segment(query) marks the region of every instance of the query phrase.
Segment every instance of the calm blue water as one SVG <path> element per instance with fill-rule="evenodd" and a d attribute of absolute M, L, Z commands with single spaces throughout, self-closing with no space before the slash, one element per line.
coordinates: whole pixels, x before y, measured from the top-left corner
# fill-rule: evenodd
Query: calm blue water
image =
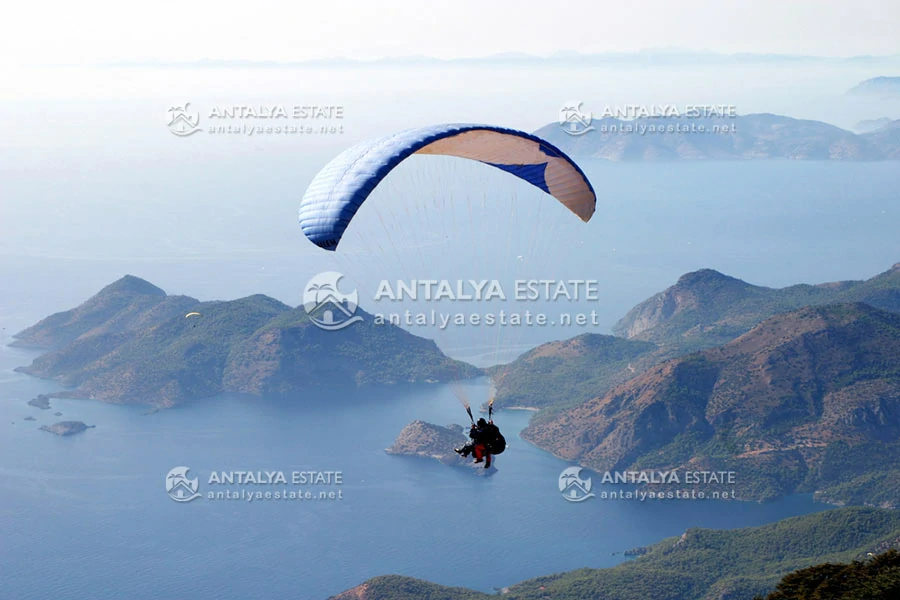
<path fill-rule="evenodd" d="M 10 334 L 53 312 L 69 309 L 126 272 L 143 276 L 169 292 L 224 300 L 262 291 L 295 305 L 309 276 L 324 270 L 343 270 L 367 298 L 381 277 L 586 278 L 602 280 L 601 325 L 589 330 L 603 333 L 634 304 L 669 285 L 686 271 L 710 266 L 757 284 L 776 286 L 869 277 L 900 261 L 896 194 L 900 176 L 894 164 L 762 163 L 623 165 L 583 161 L 600 197 L 597 216 L 587 225 L 500 175 L 439 162 L 400 172 L 375 199 L 383 207 L 362 211 L 342 257 L 318 253 L 300 236 L 294 215 L 300 192 L 321 156 L 305 161 L 289 155 L 218 156 L 215 165 L 184 172 L 189 150 L 182 149 L 140 165 L 101 169 L 75 154 L 49 178 L 40 167 L 6 170 L 0 180 L 5 203 L 0 259 L 0 591 L 12 598 L 323 598 L 379 574 L 398 573 L 487 591 L 542 574 L 616 564 L 622 557 L 610 555 L 700 526 L 729 528 L 760 524 L 824 508 L 801 496 L 766 505 L 700 502 L 645 504 L 621 501 L 564 502 L 557 490 L 558 475 L 567 464 L 515 438 L 529 414 L 505 413 L 498 419 L 512 444 L 489 480 L 428 461 L 387 456 L 383 452 L 403 426 L 417 418 L 445 425 L 465 418 L 453 390 L 446 387 L 400 388 L 340 399 L 313 397 L 270 400 L 223 397 L 144 417 L 144 409 L 56 399 L 50 412 L 28 407 L 27 400 L 54 386 L 11 372 L 33 356 L 6 347 Z M 287 503 L 175 503 L 165 495 L 164 478 L 170 469 L 184 464 L 204 482 L 212 470 L 343 470 L 342 501 Z M 497 335 L 468 329 L 434 336 L 438 344 L 460 358 L 490 365 L 504 348 L 523 348 L 582 332 L 534 329 Z M 98 427 L 66 440 L 36 430 L 58 411 Z M 488 398 L 486 382 L 468 390 L 474 405 Z M 486 569 L 472 557 L 476 543 L 492 561 Z M 485 204 L 465 190 L 472 186 L 493 192 Z M 367 252 L 382 241 L 390 253 Z M 399 242 L 395 250 L 384 241 L 385 233 Z"/>
<path fill-rule="evenodd" d="M 310 396 L 286 399 L 216 398 L 148 416 L 143 409 L 83 401 L 54 400 L 52 410 L 44 411 L 25 405 L 28 399 L 55 386 L 10 372 L 34 355 L 2 346 L 0 357 L 0 583 L 1 596 L 18 600 L 60 598 L 324 598 L 378 574 L 397 573 L 487 591 L 539 575 L 585 567 L 612 566 L 623 559 L 610 553 L 653 542 L 695 526 L 729 528 L 756 525 L 825 508 L 802 496 L 762 505 L 731 502 L 687 501 L 655 504 L 593 499 L 578 505 L 564 501 L 557 490 L 558 475 L 567 464 L 519 440 L 515 434 L 527 423 L 527 412 L 504 412 L 498 418 L 511 443 L 492 478 L 482 478 L 426 460 L 387 456 L 383 451 L 403 426 L 416 418 L 445 425 L 465 418 L 454 391 L 446 387 L 418 387 L 366 393 L 341 399 Z M 343 500 L 278 502 L 210 501 L 204 498 L 182 505 L 165 494 L 164 479 L 170 468 L 185 465 L 201 478 L 201 491 L 211 470 L 341 470 Z M 62 439 L 36 430 L 59 419 L 78 419 L 97 426 L 77 436 Z M 465 395 L 478 403 L 488 394 L 485 382 L 466 387 Z M 490 559 L 490 568 L 477 564 L 476 548 Z M 22 421 L 31 414 L 37 422 Z"/>
<path fill-rule="evenodd" d="M 611 103 L 720 101 L 740 104 L 740 112 L 770 111 L 825 118 L 822 94 L 837 94 L 873 73 L 843 71 L 823 80 L 779 69 L 763 78 L 778 83 L 761 92 L 748 72 L 693 70 L 684 77 L 648 78 L 646 70 L 626 74 L 553 71 L 536 96 L 530 78 L 465 68 L 450 77 L 414 77 L 406 67 L 363 85 L 356 70 L 306 72 L 150 71 L 121 78 L 127 88 L 112 101 L 95 98 L 109 77 L 80 73 L 82 93 L 48 75 L 39 79 L 59 90 L 38 104 L 0 103 L 4 126 L 0 165 L 0 596 L 12 598 L 323 598 L 378 574 L 399 573 L 487 591 L 541 574 L 618 563 L 616 552 L 681 533 L 690 526 L 739 528 L 824 508 L 801 496 L 766 505 L 696 502 L 649 504 L 614 501 L 565 502 L 557 491 L 557 475 L 568 465 L 515 438 L 529 414 L 504 412 L 498 419 L 511 443 L 494 478 L 484 479 L 423 460 L 387 456 L 382 451 L 411 419 L 459 423 L 463 415 L 453 390 L 443 387 L 388 389 L 340 399 L 312 397 L 269 400 L 223 397 L 144 417 L 144 409 L 56 399 L 50 412 L 28 407 L 25 401 L 54 386 L 11 372 L 33 355 L 7 348 L 10 335 L 51 313 L 71 308 L 127 272 L 147 279 L 168 291 L 212 301 L 265 293 L 297 306 L 308 278 L 324 270 L 341 270 L 360 291 L 362 307 L 373 313 L 372 293 L 381 278 L 576 278 L 602 281 L 602 299 L 588 307 L 599 312 L 601 334 L 636 303 L 672 284 L 684 272 L 709 266 L 759 285 L 778 286 L 870 277 L 900 261 L 897 163 L 834 163 L 771 161 L 751 163 L 617 164 L 580 160 L 598 192 L 597 214 L 587 226 L 520 181 L 488 167 L 422 158 L 395 170 L 360 211 L 337 256 L 319 252 L 300 235 L 295 210 L 314 172 L 351 143 L 392 130 L 441 121 L 486 122 L 533 129 L 556 119 L 561 103 L 574 97 Z M 174 101 L 209 99 L 212 88 L 217 102 L 238 103 L 250 91 L 253 102 L 346 104 L 348 135 L 337 139 L 179 139 L 165 131 L 164 111 Z M 342 470 L 344 500 L 301 503 L 175 503 L 164 494 L 165 474 L 183 464 L 204 481 L 211 470 Z M 582 333 L 583 329 L 534 329 L 505 334 L 465 329 L 433 336 L 440 346 L 457 357 L 489 365 L 506 352 Z M 58 411 L 98 427 L 64 440 L 36 430 Z M 880 107 L 842 117 L 846 124 L 891 113 Z M 486 382 L 468 389 L 474 404 L 487 398 Z M 475 544 L 491 559 L 487 569 L 473 558 Z M 395 106 L 400 89 L 417 102 Z"/>

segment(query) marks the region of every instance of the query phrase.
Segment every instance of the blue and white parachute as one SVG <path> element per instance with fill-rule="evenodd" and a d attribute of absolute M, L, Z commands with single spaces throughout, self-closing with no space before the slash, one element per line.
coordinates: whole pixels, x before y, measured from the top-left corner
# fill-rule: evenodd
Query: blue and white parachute
<path fill-rule="evenodd" d="M 545 140 L 521 131 L 485 125 L 444 124 L 408 130 L 355 145 L 337 156 L 317 174 L 304 194 L 299 211 L 300 225 L 306 237 L 321 248 L 335 250 L 349 224 L 360 207 L 373 190 L 393 168 L 413 154 L 449 155 L 478 161 L 506 171 L 532 184 L 555 198 L 584 221 L 588 221 L 595 211 L 596 195 L 585 174 L 568 156 Z"/>

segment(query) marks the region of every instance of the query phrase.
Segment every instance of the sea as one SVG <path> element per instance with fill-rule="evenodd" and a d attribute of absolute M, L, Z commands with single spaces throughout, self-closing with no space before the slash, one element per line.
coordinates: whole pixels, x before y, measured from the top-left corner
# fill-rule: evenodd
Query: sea
<path fill-rule="evenodd" d="M 35 353 L 3 346 L 0 355 L 0 575 L 2 598 L 21 600 L 94 598 L 100 600 L 178 598 L 242 599 L 267 597 L 321 600 L 381 574 L 398 574 L 490 592 L 532 577 L 586 567 L 610 567 L 626 560 L 623 551 L 682 534 L 688 527 L 732 528 L 759 525 L 828 508 L 804 494 L 762 504 L 719 499 L 645 500 L 589 498 L 578 503 L 565 499 L 558 488 L 561 472 L 572 466 L 518 438 L 532 414 L 527 411 L 501 411 L 494 418 L 507 437 L 508 449 L 496 459 L 496 471 L 488 478 L 426 458 L 394 456 L 384 452 L 405 425 L 417 419 L 439 424 L 467 423 L 460 396 L 479 402 L 486 400 L 490 385 L 481 379 L 462 385 L 403 386 L 368 389 L 335 398 L 312 392 L 279 399 L 224 395 L 149 414 L 147 407 L 111 405 L 95 401 L 53 399 L 48 411 L 27 405 L 29 399 L 59 387 L 12 371 L 15 366 L 28 363 Z M 186 467 L 201 496 L 188 502 L 175 501 L 167 492 L 167 475 L 176 467 Z M 79 420 L 96 427 L 62 438 L 38 429 L 61 420 Z M 264 481 L 278 479 L 265 473 L 283 473 L 286 482 L 242 485 L 209 482 L 246 471 Z M 629 485 L 600 483 L 600 475 L 583 470 L 579 477 L 592 480 L 594 493 L 631 490 Z M 309 492 L 313 497 L 264 498 L 265 492 Z M 206 496 L 227 491 L 237 498 Z"/>
<path fill-rule="evenodd" d="M 427 460 L 385 454 L 402 427 L 417 419 L 442 425 L 468 422 L 459 397 L 477 407 L 492 394 L 487 379 L 452 385 L 396 385 L 335 394 L 312 392 L 274 398 L 229 395 L 195 400 L 163 412 L 86 400 L 53 399 L 49 411 L 27 405 L 28 400 L 61 387 L 14 371 L 38 354 L 9 346 L 13 334 L 52 313 L 70 309 L 125 273 L 141 277 L 171 293 L 223 301 L 262 292 L 293 306 L 300 305 L 308 279 L 323 271 L 339 271 L 367 314 L 412 308 L 473 312 L 517 308 L 510 305 L 379 304 L 373 297 L 381 279 L 500 280 L 508 294 L 517 279 L 593 280 L 599 292 L 595 300 L 544 300 L 518 309 L 597 313 L 588 327 L 451 328 L 409 327 L 412 332 L 432 339 L 451 356 L 483 366 L 507 361 L 538 344 L 587 332 L 606 334 L 630 308 L 696 269 L 712 268 L 757 285 L 774 287 L 872 277 L 900 261 L 900 172 L 894 163 L 755 162 L 617 163 L 578 159 L 598 193 L 597 213 L 586 225 L 539 192 L 485 165 L 464 165 L 437 157 L 417 157 L 391 174 L 358 214 L 336 253 L 324 253 L 302 238 L 296 208 L 312 175 L 349 143 L 409 126 L 438 122 L 487 122 L 532 130 L 555 120 L 563 103 L 579 97 L 589 106 L 609 102 L 737 102 L 740 113 L 772 112 L 849 124 L 890 114 L 884 106 L 848 106 L 843 91 L 870 74 L 863 67 L 817 78 L 778 67 L 767 71 L 768 93 L 751 84 L 760 79 L 729 71 L 689 73 L 686 85 L 674 73 L 589 70 L 538 75 L 522 68 L 497 73 L 460 68 L 419 78 L 414 70 L 356 71 L 138 69 L 44 70 L 15 96 L 0 96 L 4 134 L 0 149 L 0 597 L 5 599 L 326 598 L 376 575 L 395 573 L 490 592 L 529 578 L 585 567 L 606 568 L 628 560 L 622 552 L 700 527 L 736 529 L 827 509 L 804 494 L 762 504 L 723 500 L 566 500 L 559 491 L 560 474 L 572 465 L 518 438 L 533 413 L 505 410 L 495 416 L 510 445 L 489 478 Z M 312 138 L 179 138 L 166 129 L 166 108 L 189 101 L 198 112 L 220 105 L 264 103 L 343 105 L 345 134 Z M 283 472 L 292 491 L 326 491 L 325 497 L 282 500 L 207 497 L 221 490 L 275 492 L 285 485 L 223 485 L 210 480 L 238 472 Z M 187 502 L 173 500 L 168 488 L 173 469 L 195 482 L 199 497 Z M 61 420 L 78 420 L 96 426 L 72 437 L 56 437 L 38 428 Z M 340 473 L 340 483 L 293 485 L 294 473 Z M 582 471 L 600 492 L 600 474 Z"/>

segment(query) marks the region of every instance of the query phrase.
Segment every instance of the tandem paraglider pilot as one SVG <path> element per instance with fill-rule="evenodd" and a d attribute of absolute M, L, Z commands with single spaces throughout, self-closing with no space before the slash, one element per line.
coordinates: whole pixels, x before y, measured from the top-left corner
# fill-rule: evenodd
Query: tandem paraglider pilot
<path fill-rule="evenodd" d="M 484 462 L 484 468 L 490 468 L 492 463 L 492 456 L 504 452 L 506 443 L 498 428 L 492 421 L 488 422 L 483 418 L 479 418 L 477 422 L 472 424 L 469 434 L 471 441 L 460 448 L 454 450 L 463 457 L 467 457 L 471 454 L 474 455 L 475 463 Z"/>

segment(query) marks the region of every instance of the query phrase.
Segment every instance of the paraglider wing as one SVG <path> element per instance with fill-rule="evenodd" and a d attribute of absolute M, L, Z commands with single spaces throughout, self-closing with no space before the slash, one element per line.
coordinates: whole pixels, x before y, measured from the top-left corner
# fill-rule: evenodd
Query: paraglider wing
<path fill-rule="evenodd" d="M 201 316 L 201 313 L 197 312 L 190 312 L 185 315 L 185 318 L 188 318 L 192 316 Z"/>
<path fill-rule="evenodd" d="M 584 221 L 588 221 L 595 211 L 596 197 L 593 188 L 581 169 L 567 156 L 548 142 L 530 134 L 512 129 L 481 125 L 449 124 L 408 130 L 353 146 L 336 157 L 315 176 L 303 197 L 299 211 L 299 220 L 305 236 L 323 249 L 335 250 L 352 218 L 372 191 L 394 167 L 413 154 L 433 154 L 454 156 L 478 161 L 499 168 L 524 180 L 551 195 Z"/>

